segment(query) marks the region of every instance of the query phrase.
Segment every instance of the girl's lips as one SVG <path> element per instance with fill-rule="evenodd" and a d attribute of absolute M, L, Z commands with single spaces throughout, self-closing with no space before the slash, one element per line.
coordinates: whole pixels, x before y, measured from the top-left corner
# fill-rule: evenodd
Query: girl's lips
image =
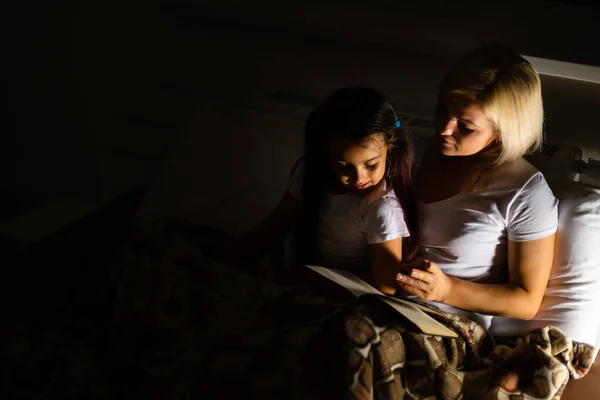
<path fill-rule="evenodd" d="M 363 189 L 367 188 L 370 184 L 369 182 L 365 183 L 355 185 L 356 188 L 359 189 Z"/>

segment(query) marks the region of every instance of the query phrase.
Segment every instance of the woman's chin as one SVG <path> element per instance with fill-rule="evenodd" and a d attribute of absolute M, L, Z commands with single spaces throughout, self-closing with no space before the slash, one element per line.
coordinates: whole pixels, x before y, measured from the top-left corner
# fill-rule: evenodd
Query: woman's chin
<path fill-rule="evenodd" d="M 460 155 L 455 147 L 450 147 L 442 146 L 441 149 L 441 154 L 442 154 L 446 156 L 456 156 Z"/>

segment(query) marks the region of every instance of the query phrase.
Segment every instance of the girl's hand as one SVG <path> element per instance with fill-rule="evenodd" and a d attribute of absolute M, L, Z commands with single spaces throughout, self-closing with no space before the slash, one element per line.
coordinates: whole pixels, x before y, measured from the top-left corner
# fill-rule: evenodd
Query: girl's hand
<path fill-rule="evenodd" d="M 358 383 L 356 387 L 350 397 L 353 400 L 372 400 L 372 398 L 369 392 L 362 384 Z"/>
<path fill-rule="evenodd" d="M 439 267 L 435 263 L 425 260 L 417 260 L 402 265 L 402 269 L 406 273 L 397 273 L 396 278 L 399 287 L 407 292 L 416 296 L 421 299 L 431 301 L 444 302 L 451 292 L 453 283 L 452 279 L 443 273 Z"/>

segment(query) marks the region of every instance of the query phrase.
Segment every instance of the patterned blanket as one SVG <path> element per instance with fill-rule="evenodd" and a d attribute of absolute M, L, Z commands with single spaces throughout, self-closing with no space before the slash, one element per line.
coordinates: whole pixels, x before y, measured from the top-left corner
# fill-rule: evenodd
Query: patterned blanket
<path fill-rule="evenodd" d="M 229 267 L 206 255 L 224 240 L 208 230 L 203 234 L 190 234 L 177 228 L 161 226 L 128 246 L 110 268 L 112 287 L 107 295 L 113 311 L 109 318 L 94 319 L 68 313 L 56 321 L 40 323 L 9 321 L 0 332 L 0 370 L 8 377 L 0 386 L 5 398 L 89 399 L 114 398 L 173 399 L 251 398 L 270 399 L 331 399 L 353 397 L 388 399 L 558 399 L 568 380 L 584 377 L 592 362 L 592 348 L 572 342 L 562 332 L 550 327 L 536 331 L 510 344 L 497 345 L 480 326 L 471 321 L 431 310 L 433 316 L 459 333 L 459 339 L 441 339 L 408 331 L 399 322 L 396 315 L 375 304 L 361 304 L 344 307 L 321 298 L 305 288 L 268 283 Z"/>
<path fill-rule="evenodd" d="M 152 375 L 180 374 L 182 364 L 187 368 L 188 378 L 181 393 L 189 398 L 333 399 L 342 398 L 415 399 L 559 399 L 568 381 L 583 377 L 592 366 L 594 352 L 591 346 L 572 342 L 564 333 L 553 327 L 542 328 L 511 342 L 499 344 L 478 324 L 465 318 L 445 313 L 425 303 L 432 317 L 448 326 L 458 334 L 459 338 L 442 338 L 416 333 L 405 328 L 396 314 L 375 300 L 343 307 L 328 301 L 303 288 L 278 285 L 254 278 L 214 260 L 206 258 L 197 241 L 176 230 L 160 230 L 145 247 L 132 248 L 137 255 L 118 264 L 123 271 L 118 279 L 122 288 L 129 282 L 144 282 L 145 290 L 138 288 L 130 293 L 137 298 L 154 299 L 143 307 L 143 315 L 154 314 L 152 318 L 136 318 L 134 324 L 167 326 L 167 332 L 181 343 L 168 349 L 156 349 L 167 370 L 149 370 L 149 359 L 138 359 L 138 365 Z M 117 306 L 131 311 L 133 304 L 121 296 Z M 153 280 L 143 269 L 153 265 Z M 154 338 L 159 344 L 165 342 L 160 336 Z M 127 278 L 127 272 L 136 274 Z"/>
<path fill-rule="evenodd" d="M 309 346 L 311 356 L 306 369 L 308 381 L 316 398 L 441 399 L 559 399 L 569 379 L 579 379 L 587 374 L 593 363 L 594 352 L 592 346 L 573 342 L 561 331 L 553 327 L 538 329 L 509 344 L 496 344 L 482 327 L 466 318 L 444 313 L 432 306 L 430 315 L 450 327 L 458 334 L 459 338 L 443 338 L 407 331 L 399 322 L 397 315 L 374 304 L 366 305 L 362 304 L 345 309 L 325 322 L 322 333 Z"/>

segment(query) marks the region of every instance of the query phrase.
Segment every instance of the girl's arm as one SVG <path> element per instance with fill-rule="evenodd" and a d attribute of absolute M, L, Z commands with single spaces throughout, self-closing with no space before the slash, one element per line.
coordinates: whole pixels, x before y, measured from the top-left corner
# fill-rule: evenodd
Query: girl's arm
<path fill-rule="evenodd" d="M 284 237 L 292 228 L 298 217 L 301 205 L 301 201 L 294 198 L 287 190 L 286 192 L 274 210 L 261 222 L 254 228 L 240 237 L 237 241 L 232 252 L 232 261 L 236 262 L 251 261 L 259 258 L 273 245 Z"/>
<path fill-rule="evenodd" d="M 402 238 L 398 238 L 387 241 L 369 245 L 371 258 L 371 277 L 373 281 L 374 287 L 383 293 L 388 295 L 392 295 L 396 292 L 398 285 L 396 279 L 396 275 L 401 272 L 402 252 Z"/>
<path fill-rule="evenodd" d="M 405 265 L 406 273 L 398 274 L 399 287 L 423 299 L 441 302 L 458 308 L 490 315 L 528 320 L 533 318 L 538 312 L 550 275 L 553 259 L 555 234 L 545 238 L 522 242 L 508 241 L 508 259 L 509 283 L 495 285 L 474 283 L 445 275 L 435 263 L 424 261 L 417 261 Z"/>

